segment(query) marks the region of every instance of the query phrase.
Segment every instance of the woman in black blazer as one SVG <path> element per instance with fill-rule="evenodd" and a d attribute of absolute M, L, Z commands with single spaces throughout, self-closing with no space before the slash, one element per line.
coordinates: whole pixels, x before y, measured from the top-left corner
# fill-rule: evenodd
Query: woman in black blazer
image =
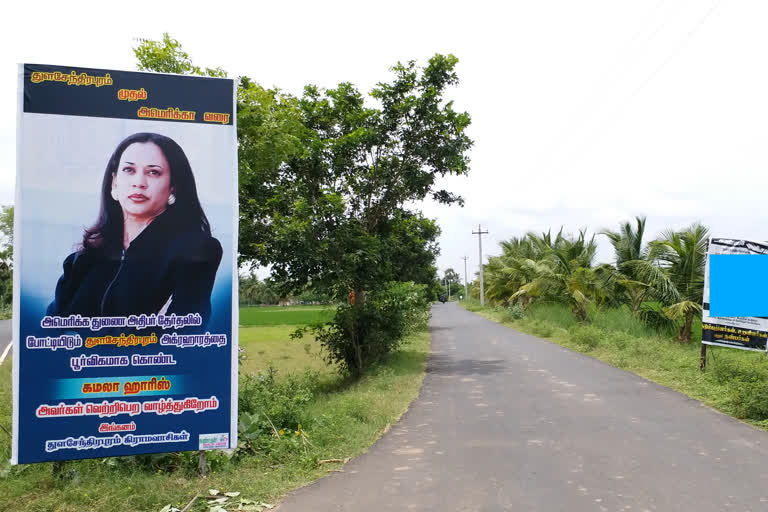
<path fill-rule="evenodd" d="M 47 310 L 47 315 L 120 316 L 158 313 L 183 315 L 199 313 L 206 324 L 211 312 L 211 294 L 216 273 L 222 257 L 222 246 L 211 234 L 210 225 L 198 199 L 194 178 L 188 159 L 179 145 L 170 138 L 154 133 L 137 133 L 128 137 L 117 146 L 106 167 L 101 188 L 101 206 L 97 222 L 85 231 L 80 248 L 64 260 L 64 271 L 56 286 L 55 297 Z"/>

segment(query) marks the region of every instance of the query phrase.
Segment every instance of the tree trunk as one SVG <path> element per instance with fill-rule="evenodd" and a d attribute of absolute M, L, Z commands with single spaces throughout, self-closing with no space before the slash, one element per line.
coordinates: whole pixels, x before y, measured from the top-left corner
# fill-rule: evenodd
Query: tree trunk
<path fill-rule="evenodd" d="M 358 334 L 359 332 L 357 320 L 353 326 L 352 339 L 353 347 L 355 351 L 355 355 L 357 375 L 363 375 L 364 369 L 362 354 L 362 348 Z M 365 302 L 365 291 L 359 289 L 355 289 L 354 292 L 355 301 L 354 306 L 356 308 L 362 308 Z"/>
<path fill-rule="evenodd" d="M 679 339 L 686 343 L 690 342 L 692 337 L 692 331 L 693 311 L 689 311 L 686 315 L 686 318 L 683 326 L 681 329 Z"/>

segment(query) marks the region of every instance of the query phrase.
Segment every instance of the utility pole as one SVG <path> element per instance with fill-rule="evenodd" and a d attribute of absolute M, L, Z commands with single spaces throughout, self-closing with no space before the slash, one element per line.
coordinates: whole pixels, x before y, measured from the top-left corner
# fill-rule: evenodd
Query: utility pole
<path fill-rule="evenodd" d="M 465 301 L 469 299 L 467 280 L 467 262 L 468 258 L 469 257 L 465 256 L 462 258 L 464 261 L 464 271 L 465 269 L 464 276 L 465 297 Z"/>
<path fill-rule="evenodd" d="M 488 234 L 488 230 L 482 232 L 481 225 L 478 225 L 478 231 L 476 232 L 473 231 L 472 234 L 478 234 L 479 250 L 479 263 L 480 285 L 480 299 L 481 305 L 484 305 L 484 292 L 483 269 L 482 244 L 482 234 Z"/>

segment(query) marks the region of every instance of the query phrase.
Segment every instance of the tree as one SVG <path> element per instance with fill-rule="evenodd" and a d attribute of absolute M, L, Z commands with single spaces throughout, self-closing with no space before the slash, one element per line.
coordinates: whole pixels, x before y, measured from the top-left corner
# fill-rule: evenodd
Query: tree
<path fill-rule="evenodd" d="M 636 260 L 626 263 L 632 270 L 640 281 L 648 284 L 653 289 L 653 297 L 662 303 L 664 314 L 669 318 L 681 323 L 677 339 L 686 342 L 691 342 L 693 319 L 695 314 L 701 313 L 702 307 L 704 280 L 704 270 L 706 259 L 706 248 L 709 232 L 707 228 L 697 222 L 680 231 L 665 230 L 658 239 L 650 243 L 650 250 L 647 260 Z"/>
<path fill-rule="evenodd" d="M 7 309 L 11 304 L 13 293 L 13 250 L 14 228 L 14 207 L 12 206 L 2 206 L 0 209 L 0 309 Z"/>
<path fill-rule="evenodd" d="M 635 216 L 636 225 L 636 229 L 628 222 L 621 224 L 618 231 L 613 231 L 605 229 L 599 233 L 605 235 L 613 245 L 616 257 L 616 267 L 620 268 L 622 264 L 629 261 L 645 259 L 648 253 L 648 248 L 643 245 L 643 238 L 645 230 L 646 221 L 646 217 Z"/>
<path fill-rule="evenodd" d="M 460 196 L 435 187 L 436 177 L 468 173 L 471 142 L 465 131 L 471 120 L 467 113 L 454 111 L 452 102 L 443 99 L 447 88 L 459 83 L 455 68 L 458 61 L 453 55 L 436 55 L 422 68 L 413 61 L 392 67 L 393 80 L 380 83 L 369 93 L 376 106 L 366 106 L 364 96 L 347 82 L 326 91 L 309 84 L 300 98 L 265 89 L 246 77 L 239 79 L 237 111 L 240 181 L 240 262 L 269 266 L 283 293 L 300 290 L 310 284 L 341 299 L 353 290 L 356 307 L 364 308 L 367 293 L 391 288 L 390 282 L 411 280 L 428 285 L 433 281 L 439 229 L 434 221 L 404 207 L 429 197 L 439 202 L 464 204 Z M 135 51 L 141 69 L 223 77 L 223 70 L 195 67 L 177 42 L 165 34 L 162 42 L 143 41 Z M 349 353 L 362 353 L 361 344 L 375 341 L 377 335 L 359 325 L 344 325 L 344 338 L 353 345 Z M 352 373 L 363 373 L 359 358 L 347 365 Z M 362 319 L 365 314 L 346 314 L 347 319 Z"/>
<path fill-rule="evenodd" d="M 138 70 L 180 74 L 189 74 L 214 77 L 226 77 L 227 73 L 221 68 L 203 68 L 193 65 L 188 54 L 182 50 L 179 42 L 170 37 L 168 33 L 164 33 L 162 41 L 157 41 L 139 38 L 139 45 L 133 49 L 134 53 L 138 60 Z"/>
<path fill-rule="evenodd" d="M 592 269 L 597 247 L 593 236 L 588 241 L 585 231 L 580 231 L 577 237 L 562 234 L 562 228 L 553 240 L 550 231 L 539 236 L 530 232 L 527 236 L 530 242 L 530 249 L 538 255 L 539 261 L 524 262 L 523 268 L 530 272 L 530 278 L 510 298 L 515 299 L 520 298 L 526 301 L 533 297 L 541 297 L 569 304 L 576 318 L 584 322 L 587 318 L 587 304 L 592 303 L 604 303 L 610 298 L 609 285 L 613 279 L 609 270 L 602 266 Z"/>
<path fill-rule="evenodd" d="M 621 223 L 617 232 L 605 229 L 599 233 L 608 238 L 615 251 L 618 284 L 633 313 L 638 313 L 644 302 L 653 296 L 655 290 L 649 283 L 645 283 L 640 279 L 636 270 L 643 261 L 652 264 L 651 256 L 649 247 L 643 244 L 643 239 L 645 231 L 646 217 L 635 216 L 636 227 L 634 229 L 630 222 Z"/>
<path fill-rule="evenodd" d="M 460 288 L 463 288 L 459 274 L 452 268 L 449 268 L 444 271 L 443 277 L 441 280 L 441 284 L 443 288 L 443 292 L 448 296 L 457 296 L 460 292 Z"/>
<path fill-rule="evenodd" d="M 241 275 L 239 281 L 240 304 L 254 305 L 255 304 L 277 304 L 280 298 L 274 283 L 269 280 L 261 281 L 254 275 L 245 276 Z"/>
<path fill-rule="evenodd" d="M 313 86 L 306 87 L 300 102 L 302 124 L 307 128 L 302 145 L 309 151 L 305 156 L 288 160 L 270 186 L 269 209 L 258 211 L 262 216 L 250 220 L 257 225 L 269 227 L 270 236 L 261 238 L 262 242 L 245 249 L 261 264 L 271 264 L 274 274 L 294 286 L 301 286 L 309 280 L 333 290 L 340 296 L 352 289 L 360 301 L 366 292 L 385 282 L 402 279 L 416 268 L 424 273 L 434 260 L 438 230 L 434 222 L 404 208 L 405 203 L 423 200 L 428 194 L 441 203 L 462 203 L 461 198 L 446 191 L 433 189 L 436 176 L 467 173 L 468 159 L 465 154 L 472 144 L 464 132 L 469 123 L 469 115 L 453 111 L 451 102 L 443 101 L 444 90 L 457 82 L 455 57 L 436 55 L 425 68 L 419 68 L 412 62 L 394 67 L 394 81 L 380 84 L 370 93 L 381 107 L 366 107 L 363 96 L 349 83 L 324 92 Z"/>
<path fill-rule="evenodd" d="M 458 273 L 452 268 L 449 268 L 445 270 L 443 278 L 447 283 L 451 283 L 453 285 L 461 285 L 461 279 Z"/>
<path fill-rule="evenodd" d="M 11 268 L 13 260 L 14 225 L 14 205 L 6 206 L 8 205 L 0 207 L 0 260 Z"/>
<path fill-rule="evenodd" d="M 473 143 L 465 134 L 470 116 L 453 111 L 452 103 L 443 101 L 444 90 L 457 82 L 455 56 L 435 55 L 423 69 L 413 63 L 395 65 L 393 82 L 380 84 L 370 93 L 380 106 L 366 107 L 363 96 L 350 84 L 344 82 L 334 89 L 322 91 L 313 86 L 306 87 L 300 102 L 302 124 L 308 129 L 303 144 L 310 154 L 286 162 L 274 186 L 265 217 L 252 220 L 269 228 L 270 234 L 260 246 L 254 247 L 254 258 L 262 264 L 271 263 L 274 275 L 295 288 L 309 281 L 332 291 L 340 298 L 353 290 L 356 307 L 365 309 L 366 294 L 413 273 L 415 268 L 425 277 L 437 253 L 436 239 L 438 232 L 436 223 L 403 206 L 429 196 L 443 204 L 462 203 L 461 198 L 447 191 L 434 189 L 435 179 L 441 175 L 466 173 L 468 169 L 467 151 Z M 352 345 L 347 354 L 359 354 L 378 338 L 365 325 L 354 322 L 365 319 L 365 314 L 345 315 L 344 338 Z M 358 357 L 345 365 L 353 374 L 361 374 L 370 360 Z"/>
<path fill-rule="evenodd" d="M 669 230 L 662 233 L 660 239 L 652 243 L 652 251 L 656 251 L 658 260 L 669 276 L 680 296 L 680 301 L 665 308 L 665 312 L 670 318 L 683 321 L 679 336 L 680 341 L 691 342 L 693 314 L 701 314 L 703 296 L 705 263 L 709 230 L 701 224 L 696 223 L 681 231 L 677 232 Z"/>

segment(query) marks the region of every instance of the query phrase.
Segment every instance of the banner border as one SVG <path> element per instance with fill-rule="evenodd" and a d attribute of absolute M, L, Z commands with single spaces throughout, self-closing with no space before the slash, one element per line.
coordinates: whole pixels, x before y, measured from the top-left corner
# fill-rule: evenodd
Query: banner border
<path fill-rule="evenodd" d="M 18 84 L 17 97 L 16 150 L 16 173 L 14 215 L 13 297 L 12 316 L 12 395 L 13 399 L 12 426 L 12 451 L 10 463 L 14 465 L 18 464 L 19 438 L 19 412 L 20 344 L 20 263 L 21 229 L 20 229 L 22 205 L 21 194 L 22 186 L 21 165 L 22 131 L 24 81 L 24 64 L 19 62 L 17 80 Z"/>
<path fill-rule="evenodd" d="M 232 220 L 232 271 L 230 275 L 232 295 L 230 346 L 231 353 L 230 420 L 229 448 L 233 449 L 237 447 L 238 432 L 239 348 L 239 271 L 238 263 L 239 221 L 239 173 L 237 123 L 237 100 L 238 82 L 236 78 L 203 76 L 147 71 L 128 71 L 86 66 L 65 66 L 48 64 L 54 66 L 104 71 L 114 71 L 191 78 L 226 80 L 231 84 L 232 90 L 232 136 L 233 161 Z M 46 64 L 17 63 L 16 164 L 16 173 L 14 215 L 13 295 L 12 316 L 12 431 L 10 464 L 15 465 L 19 464 L 20 372 L 20 355 L 21 351 L 20 328 L 20 278 L 20 259 L 22 242 L 21 231 L 21 221 L 23 208 L 22 195 L 22 168 L 20 156 L 22 151 L 23 137 L 22 123 L 24 115 L 25 65 L 44 65 Z M 93 457 L 79 457 L 60 460 L 74 460 L 87 459 Z M 141 452 L 144 453 L 168 453 L 174 450 L 164 450 L 159 452 Z"/>

